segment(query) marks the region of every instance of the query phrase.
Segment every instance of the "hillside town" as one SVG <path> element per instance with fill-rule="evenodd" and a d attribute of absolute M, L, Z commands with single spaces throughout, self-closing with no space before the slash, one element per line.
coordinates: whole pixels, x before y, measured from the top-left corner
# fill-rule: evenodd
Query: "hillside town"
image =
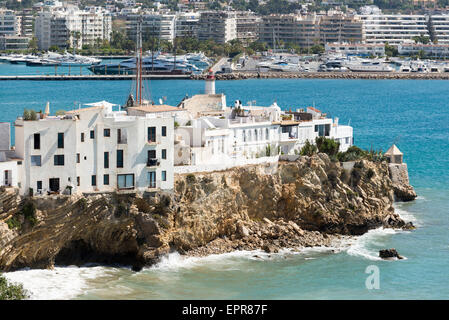
<path fill-rule="evenodd" d="M 282 49 L 304 53 L 321 53 L 330 45 L 356 45 L 374 52 L 378 50 L 400 50 L 399 54 L 416 54 L 422 52 L 427 56 L 444 57 L 448 56 L 449 34 L 449 11 L 435 1 L 425 1 L 424 6 L 404 12 L 381 9 L 374 5 L 367 5 L 354 9 L 336 2 L 329 2 L 323 8 L 314 6 L 314 2 L 294 3 L 296 10 L 289 13 L 267 13 L 263 14 L 249 10 L 236 10 L 237 5 L 212 5 L 208 2 L 199 1 L 161 2 L 142 3 L 131 0 L 106 0 L 103 6 L 86 5 L 76 1 L 71 2 L 54 0 L 33 3 L 29 8 L 12 9 L 2 8 L 11 2 L 0 1 L 0 50 L 8 51 L 33 49 L 42 51 L 98 48 L 106 44 L 129 52 L 135 49 L 136 27 L 138 22 L 142 21 L 144 47 L 154 50 L 184 46 L 188 47 L 186 38 L 198 41 L 211 41 L 218 46 L 229 43 L 243 47 L 250 47 L 256 51 L 262 51 L 267 48 Z M 265 10 L 271 2 L 256 1 L 255 6 L 265 3 Z M 250 1 L 242 8 L 250 7 L 254 2 Z"/>

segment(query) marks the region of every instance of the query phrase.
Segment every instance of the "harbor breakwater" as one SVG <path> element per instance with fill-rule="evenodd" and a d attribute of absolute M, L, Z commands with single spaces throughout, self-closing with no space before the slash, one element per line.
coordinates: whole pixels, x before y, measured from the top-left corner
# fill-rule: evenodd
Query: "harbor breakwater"
<path fill-rule="evenodd" d="M 293 161 L 282 161 L 273 165 L 251 165 L 214 172 L 176 175 L 174 192 L 170 193 L 159 193 L 154 198 L 135 193 L 129 194 L 112 193 L 80 196 L 19 197 L 16 191 L 9 189 L 0 190 L 0 270 L 11 271 L 26 267 L 33 268 L 51 268 L 55 265 L 80 265 L 90 262 L 130 265 L 136 270 L 158 262 L 162 256 L 174 251 L 184 254 L 198 256 L 242 250 L 262 249 L 268 252 L 276 252 L 285 247 L 298 249 L 316 246 L 330 246 L 342 236 L 359 235 L 378 227 L 413 229 L 413 224 L 404 221 L 395 213 L 393 205 L 395 200 L 410 200 L 413 196 L 397 197 L 389 166 L 386 162 L 355 161 L 351 169 L 345 169 L 341 163 L 331 161 L 327 155 L 321 153 L 310 157 L 301 156 Z"/>
<path fill-rule="evenodd" d="M 216 80 L 233 80 L 256 79 L 369 79 L 374 80 L 381 79 L 402 80 L 406 79 L 425 80 L 449 80 L 449 72 L 445 73 L 440 72 L 430 73 L 411 73 L 389 72 L 378 73 L 372 72 L 304 72 L 300 73 L 288 72 L 267 72 L 263 73 L 253 72 L 234 72 L 232 73 L 223 73 L 215 74 Z M 78 75 L 56 74 L 48 74 L 46 75 L 0 75 L 0 81 L 10 81 L 14 80 L 33 81 L 76 81 L 97 80 L 101 81 L 108 80 L 132 80 L 136 77 L 133 75 Z M 143 79 L 156 80 L 206 80 L 207 74 L 198 74 L 190 75 L 186 74 L 184 75 L 143 75 Z"/>
<path fill-rule="evenodd" d="M 415 73 L 393 72 L 315 72 L 302 72 L 298 73 L 292 72 L 266 72 L 262 73 L 254 72 L 234 72 L 232 73 L 228 73 L 216 74 L 215 77 L 218 80 L 238 80 L 258 78 L 263 79 L 277 78 L 282 79 L 296 79 L 294 78 L 303 79 L 368 79 L 372 80 L 381 79 L 388 79 L 397 80 L 404 79 L 427 80 L 449 80 L 449 73 L 438 72 L 430 73 Z M 197 80 L 205 80 L 208 75 L 202 74 L 198 75 L 192 75 L 190 79 Z"/>

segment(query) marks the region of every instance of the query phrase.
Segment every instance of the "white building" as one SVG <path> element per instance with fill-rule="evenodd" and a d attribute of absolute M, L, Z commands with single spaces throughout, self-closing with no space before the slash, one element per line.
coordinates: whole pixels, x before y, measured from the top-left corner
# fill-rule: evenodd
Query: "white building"
<path fill-rule="evenodd" d="M 11 148 L 10 143 L 10 122 L 0 122 L 0 135 L 3 139 L 0 139 L 0 187 L 17 187 L 19 178 L 19 168 L 23 162 L 16 157 L 14 152 Z"/>
<path fill-rule="evenodd" d="M 352 43 L 326 43 L 325 46 L 325 53 L 342 53 L 347 55 L 368 56 L 385 56 L 385 44 L 374 44 Z"/>
<path fill-rule="evenodd" d="M 198 12 L 180 12 L 176 14 L 175 27 L 175 37 L 181 37 L 179 38 L 187 37 L 196 38 L 198 35 L 198 29 L 199 25 L 200 13 Z"/>
<path fill-rule="evenodd" d="M 22 193 L 28 193 L 31 187 L 37 193 L 56 192 L 83 192 L 136 190 L 145 191 L 168 190 L 173 189 L 173 131 L 174 121 L 171 115 L 166 116 L 159 112 L 148 112 L 143 116 L 131 116 L 125 111 L 112 111 L 112 106 L 105 101 L 94 106 L 71 111 L 62 116 L 46 116 L 34 121 L 28 121 L 18 118 L 15 123 L 16 155 L 23 160 L 20 188 Z"/>
<path fill-rule="evenodd" d="M 449 44 L 424 44 L 408 42 L 409 43 L 405 42 L 398 45 L 398 53 L 401 55 L 418 55 L 422 50 L 426 56 L 431 57 L 438 57 L 442 58 L 445 57 L 449 57 Z"/>
<path fill-rule="evenodd" d="M 179 106 L 189 113 L 180 115 L 175 119 L 180 125 L 175 130 L 175 173 L 226 169 L 235 166 L 258 163 L 265 161 L 277 161 L 277 157 L 281 154 L 287 155 L 298 154 L 307 141 L 314 143 L 316 138 L 321 136 L 333 139 L 340 143 L 340 151 L 346 151 L 353 143 L 353 127 L 338 125 L 338 118 L 331 119 L 317 109 L 310 107 L 305 112 L 301 110 L 284 112 L 276 103 L 268 107 L 254 106 L 250 105 L 245 106 L 238 100 L 234 102 L 234 107 L 226 107 L 225 96 L 211 92 L 210 81 L 206 81 L 206 91 L 211 93 L 198 95 L 183 100 Z"/>
<path fill-rule="evenodd" d="M 0 8 L 0 36 L 12 36 L 19 35 L 20 33 L 19 27 L 20 27 L 18 19 L 15 14 L 14 11 L 5 9 L 4 8 Z"/>
<path fill-rule="evenodd" d="M 150 38 L 154 38 L 171 42 L 172 43 L 175 37 L 175 22 L 176 14 L 165 14 L 153 12 L 149 12 L 141 15 L 131 15 L 127 16 L 127 34 L 130 39 L 134 40 L 136 39 L 138 22 L 141 18 L 142 22 L 142 35 L 143 41 L 149 40 Z"/>
<path fill-rule="evenodd" d="M 364 23 L 365 41 L 369 44 L 385 44 L 387 41 L 390 45 L 394 45 L 396 46 L 403 42 L 411 39 L 416 36 L 428 36 L 427 21 L 427 16 L 423 15 L 386 14 L 370 14 L 368 15 L 360 15 L 359 17 Z"/>
<path fill-rule="evenodd" d="M 81 49 L 83 45 L 96 45 L 98 40 L 110 40 L 112 32 L 112 19 L 109 13 L 94 6 L 88 10 L 81 11 L 76 6 L 69 6 L 65 7 L 59 7 L 49 10 L 39 12 L 35 20 L 35 34 L 38 41 L 38 49 L 45 50 L 52 46 L 57 46 L 61 48 L 65 48 L 69 46 Z"/>
<path fill-rule="evenodd" d="M 218 43 L 225 43 L 232 40 L 237 38 L 237 24 L 236 13 L 231 11 L 205 11 L 201 13 L 199 21 L 199 27 L 198 36 L 199 40 L 207 40 L 211 39 Z"/>

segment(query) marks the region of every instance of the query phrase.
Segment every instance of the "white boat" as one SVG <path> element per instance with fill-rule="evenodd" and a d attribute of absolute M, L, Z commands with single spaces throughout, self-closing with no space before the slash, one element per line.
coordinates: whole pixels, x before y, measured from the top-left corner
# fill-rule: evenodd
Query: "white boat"
<path fill-rule="evenodd" d="M 395 70 L 390 66 L 380 61 L 376 60 L 371 61 L 371 60 L 356 60 L 348 62 L 345 66 L 351 71 L 354 72 L 391 72 Z"/>

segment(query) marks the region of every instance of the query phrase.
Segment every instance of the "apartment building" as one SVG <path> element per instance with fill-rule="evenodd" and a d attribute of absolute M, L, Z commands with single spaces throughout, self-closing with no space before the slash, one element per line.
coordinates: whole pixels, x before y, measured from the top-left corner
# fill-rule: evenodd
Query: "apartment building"
<path fill-rule="evenodd" d="M 341 42 L 360 43 L 365 41 L 365 37 L 363 23 L 358 17 L 344 14 L 340 12 L 328 12 L 327 14 L 319 17 L 319 27 L 320 43 L 324 44 L 334 42 Z"/>
<path fill-rule="evenodd" d="M 365 42 L 371 44 L 384 44 L 387 42 L 391 45 L 397 46 L 401 43 L 411 39 L 416 36 L 429 36 L 427 25 L 427 17 L 424 15 L 407 15 L 399 14 L 395 15 L 377 14 L 371 14 L 369 15 L 360 15 L 359 18 L 364 22 Z"/>
<path fill-rule="evenodd" d="M 281 41 L 287 43 L 299 43 L 301 36 L 299 26 L 299 16 L 294 14 L 273 14 L 268 16 L 263 16 L 260 25 L 260 33 L 259 37 L 262 42 L 266 42 L 272 47 L 278 47 L 281 43 Z"/>
<path fill-rule="evenodd" d="M 146 13 L 141 15 L 135 14 L 127 16 L 127 33 L 128 37 L 134 41 L 136 40 L 137 32 L 137 27 L 140 19 L 142 23 L 142 40 L 146 41 L 151 38 L 156 38 L 162 40 L 168 41 L 172 43 L 175 37 L 175 23 L 176 15 L 169 13 Z"/>
<path fill-rule="evenodd" d="M 246 11 L 240 11 L 236 13 L 236 26 L 237 38 L 245 45 L 255 41 L 259 39 L 259 23 L 263 20 L 252 12 Z"/>
<path fill-rule="evenodd" d="M 0 36 L 0 50 L 26 50 L 28 47 L 28 45 L 30 38 L 26 37 L 18 36 Z"/>
<path fill-rule="evenodd" d="M 104 102 L 89 107 L 67 112 L 64 116 L 44 116 L 34 121 L 28 121 L 18 118 L 15 123 L 16 156 L 22 160 L 18 175 L 22 194 L 34 193 L 43 194 L 54 192 L 77 193 L 82 192 L 138 190 L 142 191 L 173 190 L 173 131 L 174 122 L 172 117 L 150 112 L 142 116 L 129 116 L 126 111 L 112 111 L 112 105 Z"/>
<path fill-rule="evenodd" d="M 28 8 L 20 11 L 16 12 L 16 16 L 18 19 L 19 29 L 18 33 L 20 36 L 32 38 L 34 29 L 33 27 L 34 23 L 34 19 L 33 10 Z"/>
<path fill-rule="evenodd" d="M 433 28 L 438 44 L 449 44 L 449 14 L 441 14 L 437 15 L 432 15 L 427 19 L 431 19 L 431 25 L 433 25 Z"/>
<path fill-rule="evenodd" d="M 2 8 L 0 8 L 0 36 L 14 36 L 19 34 L 20 32 L 18 19 L 15 14 L 14 11 Z"/>
<path fill-rule="evenodd" d="M 324 44 L 330 42 L 338 42 L 342 41 L 355 43 L 364 41 L 363 23 L 357 17 L 351 16 L 347 16 L 341 13 L 330 12 L 325 15 L 316 15 L 314 14 L 302 16 L 294 14 L 282 15 L 271 15 L 262 17 L 260 32 L 260 40 L 276 46 L 281 42 L 298 44 L 303 47 L 309 47 L 315 44 Z"/>
<path fill-rule="evenodd" d="M 181 12 L 176 15 L 175 26 L 175 37 L 184 38 L 198 38 L 198 29 L 199 25 L 200 13 L 198 12 Z"/>
<path fill-rule="evenodd" d="M 83 45 L 96 45 L 98 40 L 110 40 L 112 32 L 112 22 L 110 14 L 104 11 L 98 10 L 82 11 L 73 5 L 68 7 L 58 8 L 39 12 L 35 20 L 35 35 L 38 41 L 38 49 L 45 50 L 52 46 L 57 46 L 61 48 L 74 47 L 81 49 Z"/>
<path fill-rule="evenodd" d="M 198 36 L 199 40 L 207 40 L 211 39 L 218 43 L 225 43 L 232 40 L 237 38 L 237 24 L 236 13 L 231 11 L 205 11 L 201 13 L 199 23 Z"/>

